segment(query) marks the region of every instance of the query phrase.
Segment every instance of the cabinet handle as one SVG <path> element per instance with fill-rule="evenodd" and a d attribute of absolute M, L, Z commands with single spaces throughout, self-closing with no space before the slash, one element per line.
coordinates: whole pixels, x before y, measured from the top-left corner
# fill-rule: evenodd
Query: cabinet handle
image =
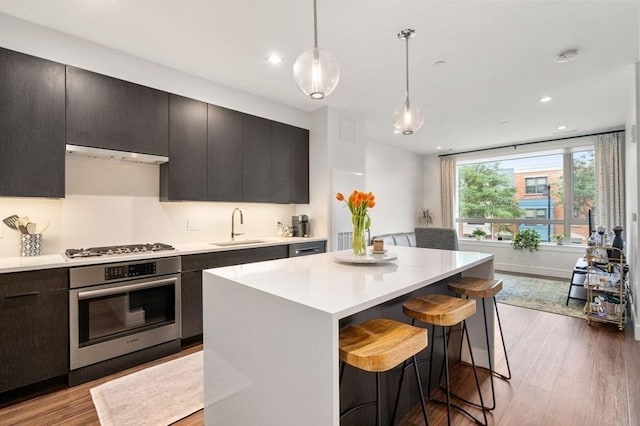
<path fill-rule="evenodd" d="M 35 292 L 31 292 L 27 293 L 19 294 L 8 296 L 5 297 L 5 299 L 11 299 L 25 297 L 38 295 L 40 293 L 37 291 Z"/>
<path fill-rule="evenodd" d="M 313 247 L 311 248 L 304 248 L 296 249 L 295 253 L 298 254 L 310 252 L 317 252 L 320 250 L 319 247 Z"/>

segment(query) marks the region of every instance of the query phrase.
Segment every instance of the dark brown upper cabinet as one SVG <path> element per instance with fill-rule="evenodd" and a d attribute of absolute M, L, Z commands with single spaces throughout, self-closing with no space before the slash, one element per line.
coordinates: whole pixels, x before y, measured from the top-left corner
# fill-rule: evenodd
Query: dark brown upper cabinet
<path fill-rule="evenodd" d="M 272 202 L 277 203 L 290 203 L 309 204 L 309 134 L 308 130 L 303 129 L 281 123 L 274 122 L 272 136 Z"/>
<path fill-rule="evenodd" d="M 164 156 L 168 156 L 169 93 L 73 67 L 67 66 L 66 84 L 67 96 L 66 112 L 67 116 L 67 130 L 66 139 L 69 144 Z"/>
<path fill-rule="evenodd" d="M 239 112 L 213 105 L 208 105 L 208 151 L 207 155 L 208 161 L 208 180 L 207 184 L 208 200 L 215 201 L 243 201 L 243 114 Z"/>
<path fill-rule="evenodd" d="M 291 189 L 292 161 L 291 144 L 292 146 L 290 126 L 280 123 L 273 123 L 272 128 L 272 201 L 275 203 L 290 203 L 291 199 Z"/>
<path fill-rule="evenodd" d="M 0 48 L 0 196 L 48 197 L 61 198 L 65 195 L 64 171 L 65 167 L 65 65 Z"/>
<path fill-rule="evenodd" d="M 243 189 L 242 193 L 244 202 L 272 202 L 272 165 L 271 161 L 272 155 L 272 121 L 259 117 L 248 115 L 243 115 L 242 126 L 243 136 L 242 140 L 243 158 L 242 164 L 243 178 Z"/>
<path fill-rule="evenodd" d="M 291 196 L 290 203 L 299 204 L 309 204 L 309 130 L 290 126 L 291 136 Z"/>
<path fill-rule="evenodd" d="M 207 103 L 176 95 L 170 93 L 169 98 L 169 162 L 160 166 L 160 199 L 164 201 L 179 200 L 202 201 L 207 200 L 207 172 L 208 168 L 207 155 Z"/>

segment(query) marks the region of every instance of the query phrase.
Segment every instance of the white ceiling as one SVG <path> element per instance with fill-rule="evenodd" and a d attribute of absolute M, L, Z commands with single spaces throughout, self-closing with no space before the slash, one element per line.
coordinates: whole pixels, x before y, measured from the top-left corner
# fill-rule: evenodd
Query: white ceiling
<path fill-rule="evenodd" d="M 587 133 L 622 126 L 627 118 L 634 64 L 639 60 L 638 31 L 640 16 L 638 1 L 540 1 L 318 0 L 319 45 L 338 58 L 342 74 L 336 91 L 323 101 L 308 100 L 294 85 L 291 68 L 298 54 L 312 47 L 312 0 L 0 0 L 0 12 L 27 20 L 307 111 L 329 106 L 349 111 L 366 118 L 369 138 L 420 153 L 436 153 L 436 147 L 457 151 Z M 410 42 L 411 99 L 427 112 L 424 127 L 411 137 L 393 134 L 391 120 L 393 109 L 404 100 L 404 43 L 395 36 L 403 28 L 415 28 L 418 34 Z M 577 60 L 563 64 L 555 63 L 555 57 L 566 49 L 579 49 Z M 267 63 L 264 59 L 275 51 L 285 58 L 278 68 Z M 554 101 L 543 105 L 537 100 L 548 94 Z M 558 125 L 567 125 L 568 131 L 558 132 Z M 443 66 L 433 65 L 438 61 L 447 61 Z"/>

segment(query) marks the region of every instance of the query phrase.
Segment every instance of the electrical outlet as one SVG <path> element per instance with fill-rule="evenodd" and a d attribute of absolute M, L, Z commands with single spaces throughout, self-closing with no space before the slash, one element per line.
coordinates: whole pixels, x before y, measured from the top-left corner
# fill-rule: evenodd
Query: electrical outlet
<path fill-rule="evenodd" d="M 196 219 L 188 219 L 187 222 L 187 230 L 190 231 L 195 231 L 199 230 L 199 221 Z"/>

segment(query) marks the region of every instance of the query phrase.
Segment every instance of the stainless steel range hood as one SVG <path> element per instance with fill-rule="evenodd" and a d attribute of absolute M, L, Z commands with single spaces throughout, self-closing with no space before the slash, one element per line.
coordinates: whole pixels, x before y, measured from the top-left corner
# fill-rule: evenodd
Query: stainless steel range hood
<path fill-rule="evenodd" d="M 161 164 L 169 162 L 169 158 L 164 156 L 120 151 L 98 148 L 66 144 L 66 151 L 67 155 L 79 156 L 93 158 L 111 159 L 111 160 L 150 164 Z"/>

